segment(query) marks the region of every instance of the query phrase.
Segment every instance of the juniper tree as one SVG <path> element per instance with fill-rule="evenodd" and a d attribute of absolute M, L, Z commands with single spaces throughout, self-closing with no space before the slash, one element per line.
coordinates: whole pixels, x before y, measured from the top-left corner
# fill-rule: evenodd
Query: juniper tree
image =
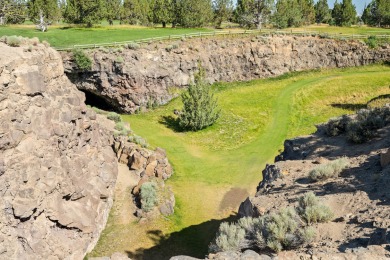
<path fill-rule="evenodd" d="M 213 124 L 219 118 L 220 112 L 218 108 L 217 101 L 210 89 L 210 86 L 205 82 L 204 77 L 205 74 L 203 69 L 199 65 L 199 72 L 195 75 L 195 79 L 194 83 L 189 86 L 188 91 L 182 94 L 183 108 L 179 117 L 179 125 L 183 130 L 196 131 L 203 129 Z"/>

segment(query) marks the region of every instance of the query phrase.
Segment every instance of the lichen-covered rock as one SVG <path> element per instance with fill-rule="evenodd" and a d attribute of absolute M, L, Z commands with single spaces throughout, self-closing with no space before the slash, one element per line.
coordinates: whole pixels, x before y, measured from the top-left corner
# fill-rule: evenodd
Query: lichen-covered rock
<path fill-rule="evenodd" d="M 113 192 L 117 174 L 117 162 L 111 146 L 111 134 L 101 128 L 96 120 L 95 113 L 87 109 L 84 103 L 84 94 L 78 91 L 65 75 L 61 56 L 55 51 L 42 45 L 34 46 L 31 52 L 23 48 L 13 48 L 0 43 L 0 195 L 0 259 L 82 259 L 88 251 L 92 250 L 98 239 L 100 234 L 106 223 L 112 202 Z"/>
<path fill-rule="evenodd" d="M 177 42 L 178 48 L 171 51 L 166 50 L 166 46 L 173 43 L 155 43 L 143 46 L 138 50 L 131 50 L 125 49 L 120 52 L 97 49 L 89 52 L 89 56 L 93 59 L 93 69 L 88 72 L 79 71 L 73 61 L 69 53 L 63 52 L 67 74 L 79 89 L 95 94 L 105 99 L 113 107 L 119 111 L 131 113 L 151 103 L 165 104 L 172 99 L 178 91 L 170 91 L 175 87 L 186 87 L 191 83 L 198 68 L 199 60 L 206 71 L 207 81 L 211 83 L 223 81 L 228 82 L 257 79 L 281 75 L 288 72 L 322 68 L 347 67 L 365 65 L 390 59 L 390 48 L 369 49 L 365 44 L 357 41 L 343 41 L 313 37 L 269 36 L 251 36 L 241 38 L 224 38 L 194 39 Z M 125 61 L 117 62 L 119 56 Z"/>

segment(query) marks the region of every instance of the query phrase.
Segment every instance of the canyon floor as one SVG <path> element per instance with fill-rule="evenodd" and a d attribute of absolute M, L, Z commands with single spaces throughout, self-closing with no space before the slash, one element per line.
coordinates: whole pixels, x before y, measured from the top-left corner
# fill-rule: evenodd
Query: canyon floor
<path fill-rule="evenodd" d="M 352 112 L 359 108 L 365 107 L 370 100 L 388 93 L 390 81 L 390 67 L 377 65 L 357 68 L 324 70 L 292 74 L 278 78 L 239 83 L 219 84 L 214 86 L 223 115 L 214 126 L 196 133 L 186 133 L 178 132 L 175 123 L 173 111 L 181 108 L 181 101 L 177 98 L 167 105 L 148 113 L 122 117 L 130 123 L 135 133 L 146 138 L 152 147 L 160 146 L 166 149 L 169 159 L 175 170 L 174 176 L 166 183 L 172 186 L 175 193 L 177 204 L 175 215 L 169 218 L 162 218 L 152 222 L 137 223 L 131 214 L 131 205 L 127 203 L 126 187 L 131 187 L 131 180 L 122 179 L 128 184 L 121 186 L 125 192 L 118 193 L 106 229 L 91 256 L 110 255 L 114 252 L 123 252 L 135 259 L 167 259 L 176 255 L 188 255 L 202 258 L 207 252 L 207 246 L 213 238 L 221 221 L 233 220 L 239 205 L 247 196 L 255 194 L 255 188 L 261 179 L 261 172 L 265 164 L 272 162 L 274 157 L 279 153 L 285 139 L 314 132 L 314 125 L 326 121 L 331 117 Z M 128 219 L 133 221 L 123 221 L 123 213 L 129 214 Z"/>

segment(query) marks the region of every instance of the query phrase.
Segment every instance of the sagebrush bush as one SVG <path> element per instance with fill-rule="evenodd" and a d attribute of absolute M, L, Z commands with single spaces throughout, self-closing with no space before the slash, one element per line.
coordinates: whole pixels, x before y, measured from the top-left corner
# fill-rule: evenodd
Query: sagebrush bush
<path fill-rule="evenodd" d="M 129 43 L 127 46 L 127 48 L 132 50 L 136 50 L 140 48 L 140 45 L 136 43 Z"/>
<path fill-rule="evenodd" d="M 211 244 L 209 248 L 211 252 L 234 251 L 238 251 L 243 248 L 247 247 L 246 233 L 244 229 L 238 225 L 234 224 L 235 223 L 230 224 L 225 222 L 220 225 L 215 242 L 215 243 Z"/>
<path fill-rule="evenodd" d="M 218 108 L 217 100 L 214 96 L 209 87 L 204 80 L 204 71 L 199 65 L 199 72 L 195 76 L 195 84 L 191 84 L 188 89 L 188 91 L 182 94 L 182 101 L 184 106 L 181 112 L 178 120 L 180 126 L 183 130 L 196 131 L 203 129 L 215 123 L 215 121 L 219 118 L 220 114 L 220 110 Z"/>
<path fill-rule="evenodd" d="M 152 182 L 145 182 L 141 187 L 140 197 L 141 199 L 141 207 L 143 211 L 148 212 L 152 210 L 157 204 L 158 200 L 157 195 L 157 187 L 156 183 Z"/>
<path fill-rule="evenodd" d="M 209 245 L 210 252 L 231 251 L 237 251 L 249 248 L 264 250 L 268 249 L 273 251 L 278 252 L 284 249 L 292 249 L 303 245 L 311 241 L 315 235 L 314 229 L 309 227 L 303 227 L 301 219 L 294 208 L 287 208 L 273 214 L 264 216 L 260 218 L 251 218 L 249 217 L 240 219 L 237 223 L 227 224 L 229 223 L 222 223 L 216 238 L 214 242 Z"/>
<path fill-rule="evenodd" d="M 329 178 L 336 177 L 345 169 L 349 166 L 349 162 L 347 158 L 344 157 L 330 162 L 329 163 L 320 165 L 316 167 L 309 172 L 309 178 L 313 180 L 314 181 L 321 181 L 325 180 Z"/>
<path fill-rule="evenodd" d="M 74 49 L 73 51 L 73 55 L 75 62 L 79 69 L 84 70 L 90 70 L 92 67 L 92 61 L 90 58 L 83 50 L 79 49 Z"/>
<path fill-rule="evenodd" d="M 21 46 L 22 42 L 22 41 L 21 37 L 15 36 L 7 36 L 6 40 L 6 44 L 12 47 L 17 47 Z"/>
<path fill-rule="evenodd" d="M 390 123 L 390 107 L 381 107 L 383 108 L 363 109 L 359 110 L 354 117 L 348 116 L 343 116 L 338 118 L 334 118 L 329 121 L 326 126 L 326 131 L 329 136 L 335 136 L 346 132 L 347 139 L 352 142 L 357 143 L 362 143 L 366 142 L 375 136 L 376 130 L 381 128 L 385 126 Z"/>
<path fill-rule="evenodd" d="M 108 119 L 113 121 L 117 123 L 122 121 L 122 120 L 119 114 L 118 114 L 114 112 L 110 112 L 109 114 L 108 112 L 107 119 Z"/>
<path fill-rule="evenodd" d="M 345 132 L 348 124 L 351 120 L 349 116 L 343 115 L 343 116 L 336 118 L 331 118 L 326 125 L 326 131 L 327 135 L 332 136 L 337 136 Z"/>
<path fill-rule="evenodd" d="M 333 217 L 333 214 L 329 207 L 320 203 L 319 199 L 317 198 L 313 192 L 309 192 L 304 195 L 305 196 L 300 197 L 298 201 L 299 203 L 297 210 L 298 214 L 304 219 L 306 223 L 310 224 L 315 223 L 321 223 L 330 221 Z M 307 235 L 309 234 L 304 234 Z"/>

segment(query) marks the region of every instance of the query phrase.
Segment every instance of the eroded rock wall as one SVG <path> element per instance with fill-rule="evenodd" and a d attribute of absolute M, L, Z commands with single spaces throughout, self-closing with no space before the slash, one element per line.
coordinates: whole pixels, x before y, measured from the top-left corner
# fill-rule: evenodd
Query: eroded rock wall
<path fill-rule="evenodd" d="M 106 222 L 112 202 L 113 192 L 117 174 L 117 161 L 111 145 L 111 134 L 99 126 L 95 114 L 84 105 L 84 94 L 78 91 L 65 75 L 61 56 L 55 51 L 42 45 L 34 46 L 30 52 L 27 47 L 12 48 L 0 42 L 0 209 L 0 259 L 82 259 L 87 252 L 93 249 Z"/>
<path fill-rule="evenodd" d="M 277 76 L 288 72 L 322 68 L 347 67 L 365 65 L 380 61 L 390 60 L 390 47 L 384 47 L 374 50 L 370 49 L 363 43 L 356 41 L 343 41 L 327 39 L 321 39 L 317 37 L 297 37 L 285 36 L 263 37 L 250 36 L 246 38 L 222 38 L 196 39 L 174 42 L 152 43 L 137 50 L 123 49 L 100 49 L 89 51 L 89 56 L 94 60 L 92 70 L 88 72 L 79 71 L 73 62 L 71 53 L 62 53 L 64 60 L 67 74 L 79 89 L 94 93 L 102 97 L 118 111 L 130 113 L 135 111 L 141 106 L 147 106 L 148 102 L 163 104 L 171 100 L 175 93 L 172 89 L 176 87 L 180 88 L 188 86 L 193 80 L 193 75 L 198 69 L 198 61 L 206 70 L 207 80 L 211 83 L 240 81 Z"/>

